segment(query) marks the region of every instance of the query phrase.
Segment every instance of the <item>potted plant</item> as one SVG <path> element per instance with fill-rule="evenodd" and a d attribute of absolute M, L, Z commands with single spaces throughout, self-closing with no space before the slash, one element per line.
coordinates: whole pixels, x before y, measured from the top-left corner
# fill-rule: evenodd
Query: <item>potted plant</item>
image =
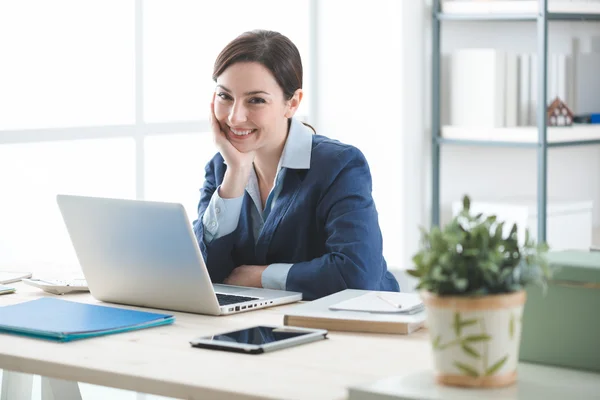
<path fill-rule="evenodd" d="M 521 331 L 521 318 L 526 297 L 524 287 L 529 284 L 541 284 L 544 288 L 550 272 L 546 258 L 548 247 L 545 243 L 536 244 L 526 229 L 525 240 L 519 243 L 516 223 L 506 235 L 504 229 L 505 222 L 498 222 L 495 216 L 473 215 L 470 210 L 470 199 L 467 195 L 463 199 L 463 210 L 442 229 L 434 226 L 429 232 L 422 228 L 422 246 L 413 258 L 415 268 L 407 272 L 417 278 L 427 313 L 427 324 L 433 349 L 437 383 L 460 386 L 495 387 L 510 385 L 516 381 Z"/>

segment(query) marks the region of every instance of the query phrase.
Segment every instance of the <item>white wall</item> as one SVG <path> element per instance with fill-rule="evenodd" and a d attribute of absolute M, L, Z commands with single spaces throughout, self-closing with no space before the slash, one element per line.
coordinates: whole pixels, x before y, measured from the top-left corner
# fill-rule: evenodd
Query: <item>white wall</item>
<path fill-rule="evenodd" d="M 374 0 L 368 2 L 323 0 L 318 2 L 319 25 L 318 58 L 319 83 L 318 94 L 319 103 L 317 132 L 357 146 L 365 153 L 373 175 L 374 195 L 380 218 L 380 223 L 384 237 L 384 254 L 391 268 L 407 268 L 418 239 L 418 225 L 422 222 L 423 181 L 425 177 L 423 169 L 413 167 L 423 161 L 423 100 L 423 55 L 421 45 L 424 39 L 422 26 L 415 18 L 424 8 L 418 1 Z"/>

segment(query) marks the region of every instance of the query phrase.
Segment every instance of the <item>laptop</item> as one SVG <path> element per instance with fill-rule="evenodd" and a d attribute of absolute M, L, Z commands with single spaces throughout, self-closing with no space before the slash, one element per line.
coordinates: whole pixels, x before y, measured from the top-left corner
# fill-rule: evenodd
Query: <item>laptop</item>
<path fill-rule="evenodd" d="M 182 204 L 159 202 L 65 195 L 57 195 L 57 202 L 78 259 L 92 296 L 100 301 L 122 304 L 210 315 L 225 315 L 294 302 L 302 299 L 302 293 L 218 284 L 213 285 L 185 210 Z"/>

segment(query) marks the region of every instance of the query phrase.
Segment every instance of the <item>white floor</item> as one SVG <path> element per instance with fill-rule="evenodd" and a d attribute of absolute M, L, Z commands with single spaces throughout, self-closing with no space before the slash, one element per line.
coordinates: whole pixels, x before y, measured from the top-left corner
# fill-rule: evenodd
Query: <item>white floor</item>
<path fill-rule="evenodd" d="M 83 400 L 104 400 L 108 399 L 115 400 L 175 400 L 173 398 L 140 393 L 100 386 L 83 383 L 79 383 L 79 387 L 81 394 Z M 31 400 L 41 400 L 41 377 L 37 375 L 33 379 L 33 386 Z M 0 383 L 2 380 L 2 370 L 0 370 Z"/>

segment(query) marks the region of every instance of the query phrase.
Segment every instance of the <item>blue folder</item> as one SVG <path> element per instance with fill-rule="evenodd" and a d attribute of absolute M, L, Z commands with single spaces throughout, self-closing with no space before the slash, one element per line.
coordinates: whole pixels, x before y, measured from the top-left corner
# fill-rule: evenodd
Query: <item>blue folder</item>
<path fill-rule="evenodd" d="M 93 305 L 69 301 L 46 297 L 13 305 L 0 307 L 0 332 L 14 333 L 34 337 L 64 342 L 98 336 L 129 331 L 163 325 L 172 324 L 176 318 L 171 315 L 145 312 L 114 307 Z"/>

